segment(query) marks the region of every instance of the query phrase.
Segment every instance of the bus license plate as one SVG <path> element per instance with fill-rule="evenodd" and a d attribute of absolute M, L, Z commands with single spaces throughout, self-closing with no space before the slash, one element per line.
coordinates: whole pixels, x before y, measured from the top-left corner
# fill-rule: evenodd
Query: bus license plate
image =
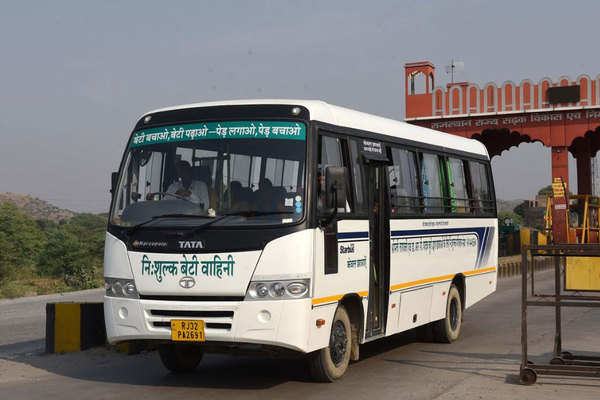
<path fill-rule="evenodd" d="M 180 341 L 201 342 L 205 341 L 204 322 L 203 320 L 171 320 L 171 337 L 172 341 Z"/>

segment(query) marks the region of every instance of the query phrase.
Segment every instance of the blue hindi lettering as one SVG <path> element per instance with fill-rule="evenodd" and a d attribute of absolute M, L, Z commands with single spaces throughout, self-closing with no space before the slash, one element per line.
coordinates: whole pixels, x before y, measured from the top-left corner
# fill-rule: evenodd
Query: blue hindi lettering
<path fill-rule="evenodd" d="M 347 245 L 340 245 L 340 253 L 343 254 L 353 253 L 355 252 L 354 243 L 351 243 Z"/>

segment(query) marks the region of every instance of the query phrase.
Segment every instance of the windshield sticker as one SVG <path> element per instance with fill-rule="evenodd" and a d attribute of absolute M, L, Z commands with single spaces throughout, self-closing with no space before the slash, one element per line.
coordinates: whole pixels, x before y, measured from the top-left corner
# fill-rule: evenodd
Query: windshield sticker
<path fill-rule="evenodd" d="M 282 223 L 292 223 L 293 221 L 293 219 L 291 218 L 283 218 L 282 221 Z"/>
<path fill-rule="evenodd" d="M 285 198 L 284 206 L 287 207 L 292 207 L 294 204 L 294 199 L 292 198 Z"/>
<path fill-rule="evenodd" d="M 145 275 L 154 276 L 158 283 L 162 283 L 164 277 L 170 276 L 174 277 L 179 275 L 188 276 L 198 276 L 201 274 L 208 277 L 215 277 L 222 279 L 223 275 L 228 276 L 233 276 L 234 272 L 234 266 L 235 262 L 232 255 L 228 255 L 226 260 L 222 260 L 218 255 L 214 255 L 213 259 L 205 261 L 203 260 L 199 261 L 196 255 L 193 255 L 189 261 L 185 255 L 183 255 L 183 261 L 176 260 L 172 261 L 151 261 L 146 254 L 144 254 L 141 263 L 142 276 Z"/>
<path fill-rule="evenodd" d="M 213 122 L 177 125 L 143 130 L 134 133 L 130 146 L 130 148 L 160 143 L 165 143 L 183 141 L 217 139 L 276 139 L 299 140 L 306 140 L 306 128 L 303 123 L 282 121 L 229 121 L 227 122 Z"/>
<path fill-rule="evenodd" d="M 303 198 L 299 195 L 298 194 L 295 198 L 296 201 L 301 201 L 302 199 Z"/>

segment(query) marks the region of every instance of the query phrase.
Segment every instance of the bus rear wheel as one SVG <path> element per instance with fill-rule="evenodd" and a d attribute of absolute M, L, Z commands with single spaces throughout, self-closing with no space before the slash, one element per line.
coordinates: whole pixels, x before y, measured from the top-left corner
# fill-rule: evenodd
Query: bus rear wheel
<path fill-rule="evenodd" d="M 333 319 L 330 336 L 329 346 L 313 353 L 309 357 L 309 368 L 312 378 L 317 381 L 324 382 L 332 382 L 341 377 L 345 372 L 348 366 L 350 359 L 352 344 L 351 324 L 348 314 L 345 308 L 340 305 L 337 309 Z"/>
<path fill-rule="evenodd" d="M 163 365 L 173 373 L 185 373 L 194 371 L 200 362 L 203 356 L 203 353 L 198 346 L 183 344 L 167 343 L 169 344 L 163 344 L 159 346 L 158 351 Z"/>
<path fill-rule="evenodd" d="M 460 294 L 457 287 L 453 284 L 452 284 L 448 293 L 446 312 L 445 318 L 435 322 L 432 324 L 434 338 L 436 342 L 445 343 L 451 343 L 458 339 L 460 333 L 463 315 L 462 314 L 462 306 Z"/>

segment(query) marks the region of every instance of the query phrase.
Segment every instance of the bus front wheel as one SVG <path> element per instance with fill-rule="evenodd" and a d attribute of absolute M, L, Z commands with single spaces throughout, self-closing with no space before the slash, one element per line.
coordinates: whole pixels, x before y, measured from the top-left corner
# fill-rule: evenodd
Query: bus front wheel
<path fill-rule="evenodd" d="M 451 343 L 458 339 L 460 333 L 463 315 L 462 314 L 462 306 L 460 294 L 457 287 L 453 284 L 452 284 L 448 293 L 446 312 L 445 318 L 438 321 L 434 322 L 432 327 L 435 341 L 443 343 Z"/>
<path fill-rule="evenodd" d="M 314 380 L 324 382 L 332 382 L 342 376 L 345 372 L 348 366 L 350 359 L 352 344 L 351 326 L 349 317 L 345 308 L 340 305 L 337 309 L 335 313 L 331 328 L 329 346 L 313 353 L 309 357 L 309 368 L 311 376 Z"/>
<path fill-rule="evenodd" d="M 181 344 L 169 343 L 160 345 L 158 349 L 161 361 L 166 368 L 175 373 L 182 373 L 191 372 L 196 369 L 203 356 L 203 353 L 198 346 L 186 344 Z"/>

